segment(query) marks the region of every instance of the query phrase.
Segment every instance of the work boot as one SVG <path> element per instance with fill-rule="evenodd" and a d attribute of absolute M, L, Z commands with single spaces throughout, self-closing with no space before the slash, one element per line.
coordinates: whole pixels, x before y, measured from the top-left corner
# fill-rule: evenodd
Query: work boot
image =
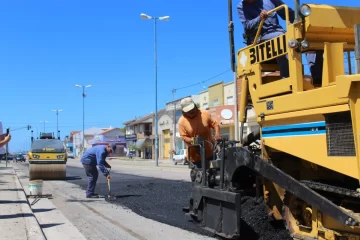
<path fill-rule="evenodd" d="M 87 195 L 86 198 L 99 198 L 99 195 L 97 194 L 90 194 L 92 195 Z"/>

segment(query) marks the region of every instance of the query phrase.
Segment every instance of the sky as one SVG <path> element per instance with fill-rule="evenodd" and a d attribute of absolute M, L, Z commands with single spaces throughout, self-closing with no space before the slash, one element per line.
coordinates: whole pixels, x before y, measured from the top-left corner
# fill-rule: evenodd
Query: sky
<path fill-rule="evenodd" d="M 0 105 L 2 112 L 0 119 L 4 128 L 15 129 L 31 125 L 36 135 L 44 131 L 44 124 L 39 121 L 49 121 L 45 125 L 45 132 L 56 132 L 56 115 L 52 110 L 61 109 L 58 126 L 61 133 L 61 138 L 75 130 L 82 130 L 82 89 L 75 87 L 76 84 L 92 86 L 86 89 L 85 108 L 85 128 L 96 127 L 121 127 L 123 122 L 155 111 L 154 50 L 154 21 L 140 19 L 140 14 L 144 13 L 153 16 L 170 16 L 170 21 L 159 21 L 157 25 L 158 93 L 158 109 L 165 107 L 165 103 L 172 100 L 172 89 L 178 89 L 175 94 L 175 100 L 205 90 L 208 85 L 220 81 L 228 82 L 233 80 L 233 74 L 230 70 L 230 57 L 229 52 L 227 2 L 218 0 L 202 1 L 185 0 L 181 1 L 149 0 L 134 0 L 130 1 L 108 0 L 99 1 L 85 0 L 13 0 L 0 2 L 0 64 L 1 98 Z M 30 146 L 30 131 L 21 129 L 12 132 L 12 139 L 9 145 L 9 151 L 19 151 Z M 242 26 L 238 18 L 236 10 L 237 1 L 233 1 L 233 16 L 235 24 L 235 50 L 243 47 Z M 336 0 L 313 0 L 312 3 L 325 4 L 338 4 Z M 357 0 L 346 0 L 348 6 L 358 6 Z M 286 4 L 293 8 L 293 0 L 284 0 Z"/>

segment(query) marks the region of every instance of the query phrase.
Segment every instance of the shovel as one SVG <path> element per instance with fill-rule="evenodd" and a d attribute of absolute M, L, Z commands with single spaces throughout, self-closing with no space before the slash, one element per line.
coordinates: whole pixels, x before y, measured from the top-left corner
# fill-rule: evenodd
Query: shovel
<path fill-rule="evenodd" d="M 110 180 L 111 179 L 107 179 L 108 187 L 108 197 L 109 201 L 115 200 L 116 198 L 116 197 L 111 195 Z M 110 174 L 111 167 L 109 170 L 109 176 Z"/>

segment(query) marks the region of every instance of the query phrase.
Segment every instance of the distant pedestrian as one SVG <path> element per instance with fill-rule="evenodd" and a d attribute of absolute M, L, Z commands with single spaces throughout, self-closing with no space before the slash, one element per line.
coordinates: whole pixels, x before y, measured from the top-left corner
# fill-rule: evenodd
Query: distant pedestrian
<path fill-rule="evenodd" d="M 105 168 L 112 168 L 105 160 L 108 155 L 116 150 L 116 144 L 112 144 L 107 146 L 101 145 L 95 146 L 87 150 L 84 154 L 80 160 L 83 166 L 88 177 L 88 183 L 86 191 L 86 198 L 99 198 L 99 195 L 95 193 L 95 188 L 98 177 L 98 171 L 96 167 L 97 166 L 106 178 L 110 179 L 109 171 Z"/>

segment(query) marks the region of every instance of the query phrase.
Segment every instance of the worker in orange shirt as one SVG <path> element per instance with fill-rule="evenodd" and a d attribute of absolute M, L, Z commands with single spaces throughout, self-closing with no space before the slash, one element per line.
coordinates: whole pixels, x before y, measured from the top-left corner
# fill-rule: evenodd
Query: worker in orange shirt
<path fill-rule="evenodd" d="M 193 138 L 197 136 L 201 137 L 205 140 L 205 153 L 206 163 L 213 158 L 213 148 L 215 141 L 221 139 L 220 134 L 220 127 L 217 121 L 212 118 L 208 111 L 205 111 L 197 108 L 191 97 L 188 97 L 181 100 L 181 104 L 183 116 L 181 116 L 178 123 L 178 127 L 181 139 L 187 144 L 187 147 L 192 144 Z M 188 160 L 194 164 L 196 168 L 201 168 L 201 161 L 199 148 L 191 148 L 189 153 Z M 211 129 L 214 129 L 215 133 L 214 138 L 211 134 Z"/>

